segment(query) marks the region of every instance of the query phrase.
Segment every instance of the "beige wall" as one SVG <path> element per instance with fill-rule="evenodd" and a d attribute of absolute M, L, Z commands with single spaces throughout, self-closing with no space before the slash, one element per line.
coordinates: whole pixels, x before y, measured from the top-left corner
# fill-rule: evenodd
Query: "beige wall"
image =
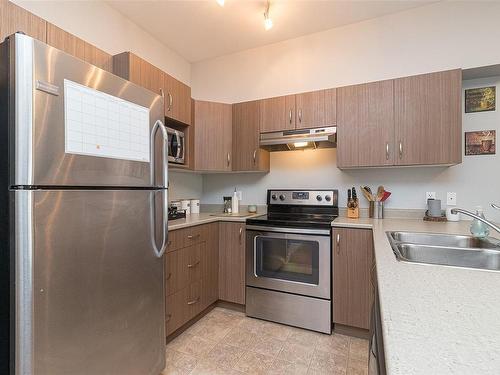
<path fill-rule="evenodd" d="M 115 54 L 127 51 L 132 51 L 186 84 L 190 84 L 190 63 L 185 60 L 138 26 L 102 1 L 42 1 L 14 0 L 13 2 L 65 30 L 93 44 L 111 54 Z"/>
<path fill-rule="evenodd" d="M 500 40 L 500 30 L 498 26 L 500 11 L 500 2 L 472 1 L 467 2 L 449 1 L 430 5 L 302 37 L 193 64 L 192 69 L 192 94 L 195 99 L 236 102 L 305 91 L 346 85 L 459 67 L 466 68 L 500 62 L 500 49 L 496 47 Z"/>

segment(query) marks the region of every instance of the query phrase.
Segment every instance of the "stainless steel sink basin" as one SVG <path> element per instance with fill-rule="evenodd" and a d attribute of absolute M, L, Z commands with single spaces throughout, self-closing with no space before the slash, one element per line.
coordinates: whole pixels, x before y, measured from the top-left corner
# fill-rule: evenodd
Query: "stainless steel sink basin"
<path fill-rule="evenodd" d="M 464 235 L 453 235 L 433 233 L 405 232 L 389 232 L 389 236 L 396 242 L 417 244 L 423 245 L 440 246 L 463 248 L 498 249 L 500 248 L 500 241 L 490 237 L 486 238 L 480 238 Z"/>
<path fill-rule="evenodd" d="M 496 250 L 456 248 L 433 246 L 410 244 L 397 244 L 396 257 L 403 261 L 421 263 L 483 269 L 500 271 L 500 251 Z"/>
<path fill-rule="evenodd" d="M 388 237 L 395 255 L 399 261 L 439 265 L 472 268 L 488 270 L 500 271 L 500 241 L 494 238 L 486 238 L 482 239 L 463 235 L 454 235 L 427 233 L 407 232 L 387 232 Z"/>

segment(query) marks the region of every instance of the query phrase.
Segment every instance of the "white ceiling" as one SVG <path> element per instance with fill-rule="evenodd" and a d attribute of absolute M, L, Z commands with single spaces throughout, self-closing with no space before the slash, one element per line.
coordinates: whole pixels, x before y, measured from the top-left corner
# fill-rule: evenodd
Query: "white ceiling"
<path fill-rule="evenodd" d="M 270 13 L 274 26 L 271 30 L 265 31 L 263 23 L 264 19 L 263 14 L 266 1 L 242 0 L 225 0 L 225 7 L 220 7 L 215 0 L 195 1 L 184 1 L 106 0 L 107 3 L 151 34 L 167 46 L 189 61 L 195 62 L 280 41 L 389 14 L 428 4 L 433 1 L 365 1 L 271 0 Z"/>

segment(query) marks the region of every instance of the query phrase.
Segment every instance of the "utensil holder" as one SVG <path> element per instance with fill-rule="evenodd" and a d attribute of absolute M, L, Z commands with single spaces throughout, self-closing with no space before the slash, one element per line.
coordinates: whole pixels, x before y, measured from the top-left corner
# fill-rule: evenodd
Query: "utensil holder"
<path fill-rule="evenodd" d="M 369 204 L 369 218 L 376 218 L 383 219 L 384 217 L 384 202 L 382 201 L 370 201 Z"/>

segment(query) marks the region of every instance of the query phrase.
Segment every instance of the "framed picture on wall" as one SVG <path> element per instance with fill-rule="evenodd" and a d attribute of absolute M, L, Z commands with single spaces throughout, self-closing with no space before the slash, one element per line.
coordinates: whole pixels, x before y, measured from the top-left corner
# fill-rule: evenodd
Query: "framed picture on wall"
<path fill-rule="evenodd" d="M 465 156 L 478 155 L 494 155 L 496 152 L 496 134 L 495 130 L 490 130 L 486 131 L 481 131 L 465 132 Z"/>
<path fill-rule="evenodd" d="M 465 90 L 465 113 L 470 113 L 492 111 L 496 110 L 496 85 L 487 87 L 468 89 Z"/>

